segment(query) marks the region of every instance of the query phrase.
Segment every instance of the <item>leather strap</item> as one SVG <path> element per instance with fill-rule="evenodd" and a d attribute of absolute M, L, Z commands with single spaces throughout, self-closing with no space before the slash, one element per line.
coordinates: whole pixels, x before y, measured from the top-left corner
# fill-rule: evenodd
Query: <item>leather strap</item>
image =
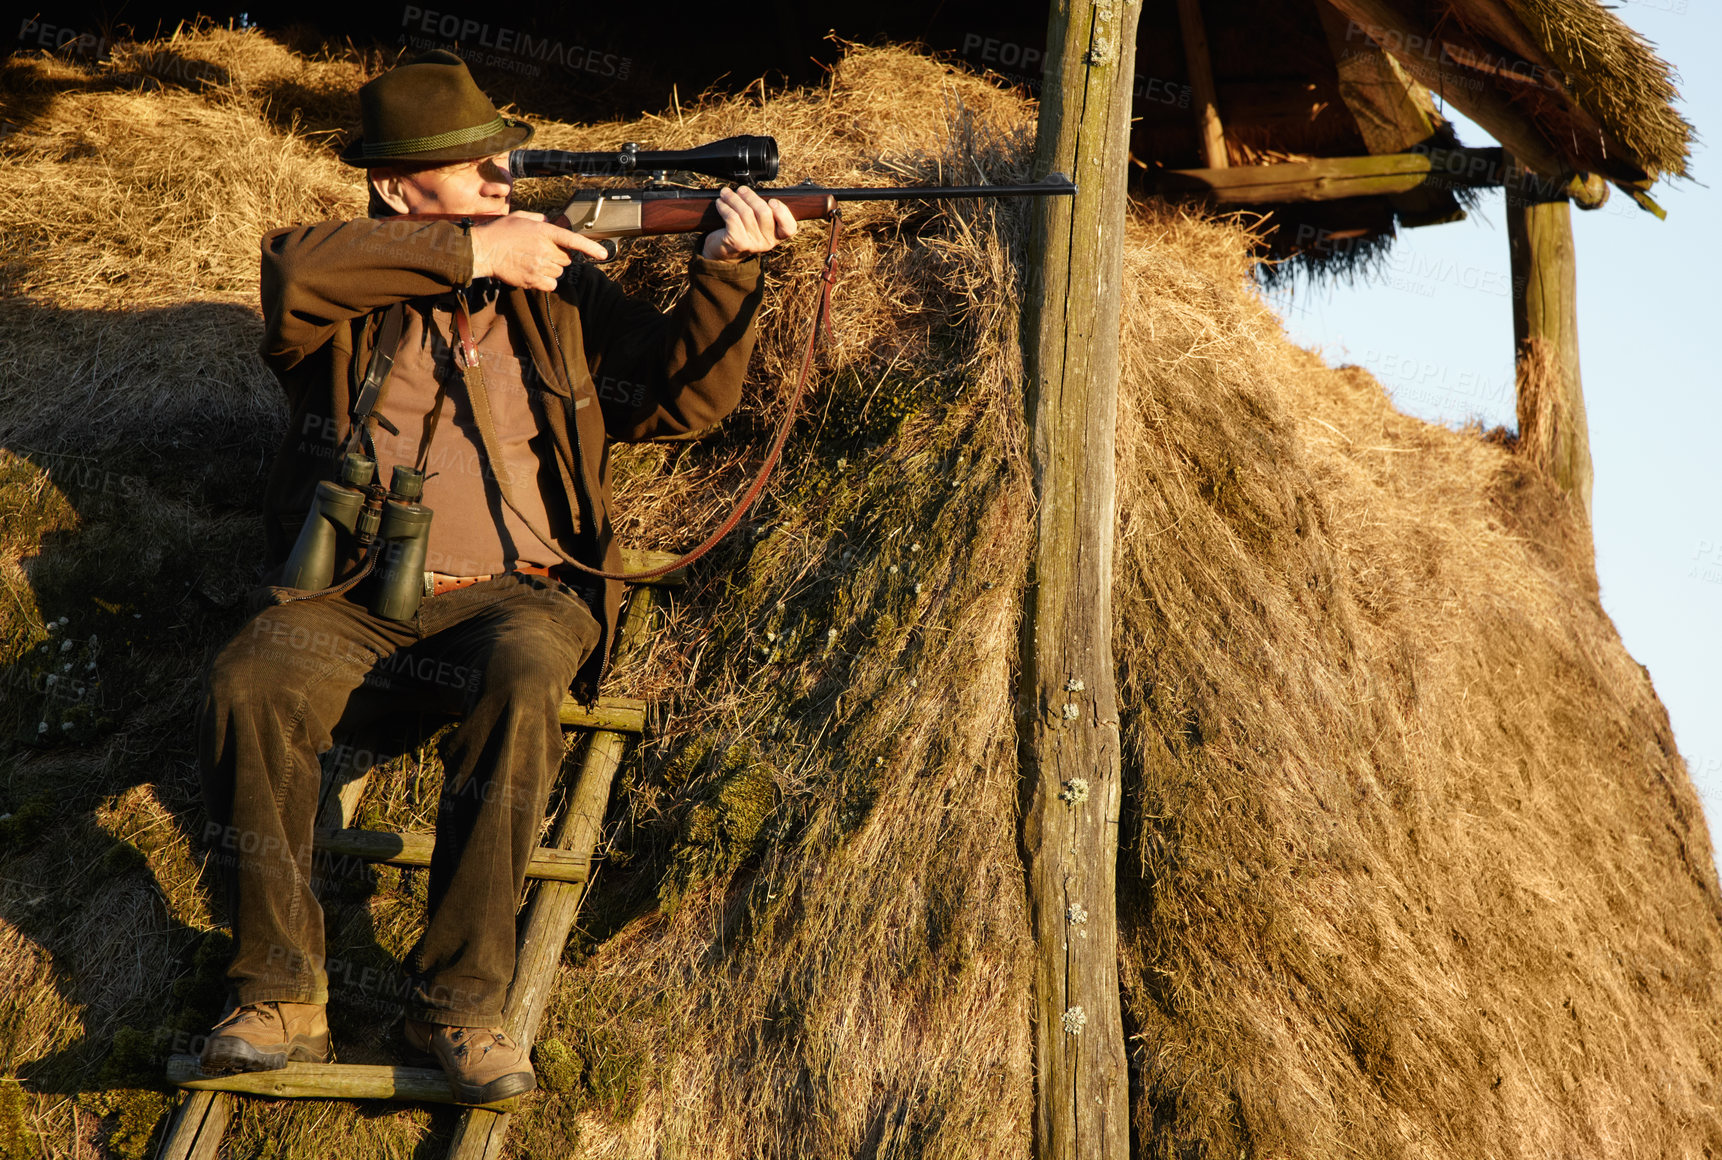
<path fill-rule="evenodd" d="M 552 538 L 533 524 L 512 499 L 512 481 L 501 455 L 470 324 L 464 296 L 458 296 L 454 321 L 459 340 L 455 359 L 465 380 L 484 452 L 505 503 L 538 539 L 557 553 L 565 563 L 586 574 L 609 580 L 632 582 L 648 580 L 685 567 L 709 552 L 738 525 L 742 518 L 763 491 L 781 455 L 809 382 L 814 351 L 822 329 L 830 333 L 830 299 L 836 275 L 837 244 L 841 225 L 841 214 L 832 212 L 817 313 L 807 341 L 797 381 L 775 437 L 760 470 L 730 516 L 711 536 L 691 551 L 666 565 L 641 572 L 615 573 L 595 568 L 566 554 Z"/>
<path fill-rule="evenodd" d="M 350 411 L 349 447 L 355 435 L 361 440 L 366 454 L 374 457 L 374 450 L 365 423 L 380 401 L 382 390 L 392 369 L 392 364 L 402 336 L 406 306 L 403 301 L 386 308 L 382 311 L 372 355 L 366 374 L 355 395 Z M 398 429 L 385 416 L 377 415 L 377 421 L 393 435 L 399 435 Z"/>

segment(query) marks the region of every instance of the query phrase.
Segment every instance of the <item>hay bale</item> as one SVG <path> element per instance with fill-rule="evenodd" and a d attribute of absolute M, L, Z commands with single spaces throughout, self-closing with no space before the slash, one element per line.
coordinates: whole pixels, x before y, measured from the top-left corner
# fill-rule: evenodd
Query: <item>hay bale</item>
<path fill-rule="evenodd" d="M 1661 707 L 1600 609 L 1582 525 L 1534 464 L 1472 431 L 1448 431 L 1396 413 L 1374 379 L 1292 347 L 1254 290 L 1242 230 L 1145 204 L 1130 224 L 1119 449 L 1118 634 L 1128 808 L 1120 870 L 1121 957 L 1137 1136 L 1143 1155 L 1699 1155 L 1717 1148 L 1719 897 L 1706 829 Z M 857 208 L 821 383 L 770 496 L 679 597 L 647 660 L 617 674 L 615 691 L 653 696 L 663 725 L 626 767 L 602 868 L 547 1017 L 542 1054 L 559 1090 L 516 1117 L 516 1154 L 1020 1156 L 1026 1147 L 1031 1084 L 1012 676 L 1033 509 L 1024 463 L 1017 339 L 1021 220 L 1010 206 Z M 0 878 L 42 889 L 0 909 L 0 1071 L 25 1077 L 29 1104 L 7 1116 L 68 1134 L 72 1111 L 46 1090 L 94 1093 L 110 1043 L 166 1049 L 206 1020 L 221 949 L 196 861 L 201 818 L 186 736 L 202 654 L 233 630 L 260 541 L 249 511 L 279 411 L 257 359 L 253 245 L 267 225 L 358 212 L 363 200 L 326 145 L 274 120 L 273 93 L 325 84 L 327 126 L 376 61 L 297 57 L 251 33 L 212 31 L 128 50 L 108 72 L 34 60 L 8 64 L 5 83 L 33 112 L 5 143 L 0 356 L 29 373 L 0 384 L 0 529 L 11 743 L 0 803 Z M 821 90 L 713 99 L 640 124 L 542 125 L 545 145 L 684 144 L 766 130 L 783 142 L 787 176 L 853 183 L 1022 177 L 1033 110 L 1012 95 L 901 49 L 856 49 Z M 683 548 L 719 520 L 757 462 L 809 320 L 821 245 L 811 229 L 774 261 L 753 394 L 716 439 L 617 450 L 621 532 L 641 547 Z M 234 1125 L 233 1153 L 408 1154 L 446 1128 L 423 1111 L 250 1104 Z M 388 871 L 330 899 L 330 953 L 388 974 L 415 934 L 423 875 Z M 369 825 L 423 826 L 441 779 L 434 744 L 394 763 L 363 808 Z M 335 1003 L 345 1059 L 388 1058 L 386 997 L 345 976 Z M 103 690 L 80 717 L 34 683 L 72 640 Z M 633 245 L 619 274 L 658 298 L 676 292 L 686 241 Z M 36 745 L 35 725 L 50 708 L 72 723 L 61 742 Z M 119 923 L 152 953 L 110 963 Z M 138 213 L 116 226 L 103 208 L 123 193 Z"/>

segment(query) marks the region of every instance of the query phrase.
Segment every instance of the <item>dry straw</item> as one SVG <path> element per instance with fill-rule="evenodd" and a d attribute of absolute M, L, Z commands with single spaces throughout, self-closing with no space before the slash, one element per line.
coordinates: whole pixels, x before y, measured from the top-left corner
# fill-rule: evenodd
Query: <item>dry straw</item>
<path fill-rule="evenodd" d="M 1474 430 L 1448 431 L 1396 413 L 1374 379 L 1291 346 L 1250 285 L 1250 240 L 1238 227 L 1143 204 L 1131 216 L 1124 316 L 1116 611 L 1126 762 L 1120 913 L 1135 1130 L 1143 1156 L 1699 1156 L 1722 1149 L 1717 1117 L 1719 898 L 1706 829 L 1661 706 L 1599 607 L 1583 519 L 1530 463 Z M 651 694 L 660 728 L 627 768 L 611 810 L 607 852 L 536 1054 L 546 1089 L 515 1122 L 516 1155 L 1015 1156 L 1026 1153 L 1031 1078 L 1012 681 L 1033 506 L 1023 461 L 1017 335 L 1021 224 L 1014 210 L 967 205 L 856 210 L 820 389 L 762 508 L 674 603 L 648 661 L 618 674 L 615 691 Z M 252 246 L 268 225 L 359 210 L 353 178 L 270 110 L 269 94 L 324 86 L 323 124 L 376 62 L 307 61 L 254 35 L 213 32 L 152 46 L 101 73 L 30 61 L 9 65 L 6 92 L 30 110 L 4 148 L 6 311 L 0 329 L 4 509 L 11 725 L 50 711 L 71 721 L 66 744 L 13 748 L 0 790 L 0 877 L 31 889 L 0 898 L 0 1070 L 24 1077 L 27 1099 L 0 1099 L 0 1129 L 144 1154 L 140 1136 L 168 1105 L 147 1089 L 159 1055 L 213 1013 L 221 958 L 186 735 L 203 652 L 233 631 L 260 538 L 247 511 L 280 419 L 254 345 Z M 631 124 L 541 126 L 545 145 L 685 144 L 767 130 L 783 143 L 787 177 L 854 183 L 1021 178 L 1033 109 L 971 77 L 902 50 L 856 49 L 821 89 L 717 99 Z M 618 451 L 620 527 L 641 547 L 682 548 L 717 521 L 755 463 L 811 310 L 818 230 L 774 259 L 751 400 L 712 439 Z M 423 876 L 389 871 L 331 892 L 336 1031 L 348 1060 L 389 1058 L 388 978 L 416 932 Z M 231 1132 L 231 1155 L 409 1156 L 449 1123 L 423 1110 L 245 1103 Z M 441 779 L 434 743 L 393 762 L 361 811 L 366 825 L 422 826 Z M 18 680 L 74 631 L 108 689 L 84 717 Z M 686 241 L 636 245 L 618 275 L 663 300 L 679 287 Z M 94 489 L 78 455 L 135 482 L 125 504 Z M 177 59 L 219 67 L 219 83 L 161 83 Z"/>
<path fill-rule="evenodd" d="M 1579 102 L 1632 154 L 1653 178 L 1662 174 L 1684 176 L 1693 129 L 1671 106 L 1679 98 L 1670 67 L 1654 52 L 1654 47 L 1605 5 L 1591 0 L 1501 0 L 1508 21 L 1520 24 L 1567 81 Z M 1489 4 L 1492 0 L 1462 0 L 1450 6 L 1461 15 L 1468 8 Z"/>

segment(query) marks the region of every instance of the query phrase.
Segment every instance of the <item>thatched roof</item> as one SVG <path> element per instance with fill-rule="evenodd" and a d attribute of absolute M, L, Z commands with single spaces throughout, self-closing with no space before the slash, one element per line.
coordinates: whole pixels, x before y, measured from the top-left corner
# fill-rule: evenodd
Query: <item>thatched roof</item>
<path fill-rule="evenodd" d="M 1433 93 L 1472 117 L 1551 178 L 1570 172 L 1593 173 L 1640 189 L 1664 175 L 1684 176 L 1692 130 L 1672 105 L 1679 98 L 1668 67 L 1646 41 L 1597 0 L 1315 0 L 1308 5 L 1265 4 L 1257 0 L 1205 0 L 1202 5 L 1232 164 L 1289 157 L 1329 157 L 1404 149 L 1408 145 L 1376 142 L 1342 84 L 1344 64 L 1380 49 L 1391 57 L 1420 104 Z M 1138 100 L 1155 134 L 1144 156 L 1173 169 L 1199 155 L 1187 102 Z M 1176 5 L 1169 2 L 1145 8 L 1140 51 L 1149 75 L 1188 78 Z"/>
<path fill-rule="evenodd" d="M 1638 34 L 1596 0 L 1319 0 L 1291 5 L 1250 0 L 1201 0 L 1230 166 L 1445 149 L 1459 143 L 1434 98 L 1481 124 L 1534 171 L 1558 185 L 1579 174 L 1596 174 L 1653 209 L 1646 192 L 1660 177 L 1684 176 L 1693 130 L 1673 107 L 1678 97 L 1669 67 Z M 1407 195 L 1255 207 L 1271 215 L 1268 255 L 1297 257 L 1299 267 L 1341 271 L 1370 259 L 1400 226 L 1454 221 L 1475 198 L 1473 191 L 1426 189 Z M 1138 73 L 1159 80 L 1138 96 L 1132 147 L 1154 186 L 1153 170 L 1204 167 L 1178 5 L 1168 1 L 1143 8 Z M 1306 248 L 1310 237 L 1345 240 L 1345 245 Z"/>
<path fill-rule="evenodd" d="M 1599 605 L 1583 519 L 1509 442 L 1402 416 L 1371 377 L 1293 347 L 1250 286 L 1247 236 L 1161 207 L 1135 216 L 1128 235 L 1115 604 L 1127 799 L 1119 898 L 1134 1134 L 1144 1157 L 1693 1156 L 1722 1151 L 1714 1108 L 1722 1049 L 1722 904 L 1702 816 L 1660 704 Z M 697 573 L 645 663 L 618 674 L 616 691 L 651 695 L 662 726 L 630 763 L 607 820 L 611 841 L 536 1054 L 546 1087 L 515 1120 L 514 1154 L 1013 1157 L 1025 1152 L 1031 1083 L 1012 665 L 1032 523 L 1016 342 L 1020 222 L 1009 214 L 868 207 L 852 219 L 823 381 L 764 508 Z M 260 92 L 285 83 L 350 96 L 363 68 L 297 59 L 255 35 L 212 34 L 157 49 L 224 69 L 220 86 L 146 88 L 126 56 L 101 73 L 21 61 L 3 79 L 32 112 L 0 149 L 0 365 L 0 618 L 8 732 L 0 804 L 0 1074 L 0 1145 L 41 1134 L 139 1157 L 162 1114 L 158 1060 L 209 1024 L 223 959 L 187 732 L 205 652 L 237 627 L 261 540 L 252 505 L 282 416 L 255 347 L 255 239 L 265 224 L 361 212 L 363 198 L 328 146 L 268 121 Z M 713 102 L 641 125 L 541 126 L 553 147 L 651 138 L 667 146 L 764 129 L 834 182 L 1022 172 L 1030 111 L 1009 93 L 902 50 L 867 50 L 817 90 Z M 819 272 L 812 231 L 775 260 L 752 400 L 714 441 L 619 452 L 621 533 L 645 548 L 692 543 L 757 461 Z M 385 870 L 329 898 L 330 952 L 353 966 L 333 1004 L 339 1050 L 354 1063 L 390 1058 L 392 1013 L 362 969 L 394 979 L 424 902 L 422 874 Z M 425 1110 L 247 1102 L 232 1127 L 231 1154 L 424 1155 L 450 1122 Z M 367 825 L 423 829 L 441 786 L 435 744 L 396 761 L 360 811 Z M 679 285 L 685 242 L 633 248 L 621 276 L 654 296 Z"/>
<path fill-rule="evenodd" d="M 1693 129 L 1673 107 L 1678 96 L 1668 64 L 1655 54 L 1652 46 L 1599 0 L 1453 0 L 1425 5 L 1422 14 L 1432 34 L 1456 45 L 1468 38 L 1496 61 L 1526 60 L 1546 71 L 1532 76 L 1545 82 L 1546 89 L 1529 88 L 1512 77 L 1499 77 L 1494 86 L 1531 121 L 1551 150 L 1576 171 L 1599 173 L 1621 183 L 1650 182 L 1666 175 L 1685 176 Z"/>

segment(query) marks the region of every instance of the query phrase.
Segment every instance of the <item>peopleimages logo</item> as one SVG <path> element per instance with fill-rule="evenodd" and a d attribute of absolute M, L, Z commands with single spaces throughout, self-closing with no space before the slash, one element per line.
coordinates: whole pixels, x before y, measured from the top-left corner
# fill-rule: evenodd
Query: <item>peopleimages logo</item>
<path fill-rule="evenodd" d="M 458 46 L 461 56 L 470 63 L 489 65 L 536 76 L 539 70 L 526 62 L 535 62 L 608 79 L 625 80 L 632 73 L 632 57 L 567 43 L 548 36 L 537 36 L 530 33 L 445 12 L 408 5 L 404 6 L 401 26 L 406 40 L 413 48 L 430 48 L 447 42 Z"/>
<path fill-rule="evenodd" d="M 1722 538 L 1716 539 L 1699 539 L 1691 557 L 1691 565 L 1687 574 L 1688 578 L 1700 580 L 1707 583 L 1722 584 Z"/>
<path fill-rule="evenodd" d="M 1056 72 L 1056 62 L 1045 61 L 1043 49 L 973 32 L 964 35 L 959 55 L 970 60 L 977 59 L 997 76 L 1037 92 L 1044 77 Z M 1187 84 L 1137 73 L 1131 90 L 1133 97 L 1182 109 L 1189 107 L 1194 93 Z"/>
<path fill-rule="evenodd" d="M 46 49 L 83 56 L 104 57 L 111 43 L 107 38 L 69 26 L 48 24 L 35 17 L 27 17 L 21 21 L 17 38 L 25 47 Z"/>

